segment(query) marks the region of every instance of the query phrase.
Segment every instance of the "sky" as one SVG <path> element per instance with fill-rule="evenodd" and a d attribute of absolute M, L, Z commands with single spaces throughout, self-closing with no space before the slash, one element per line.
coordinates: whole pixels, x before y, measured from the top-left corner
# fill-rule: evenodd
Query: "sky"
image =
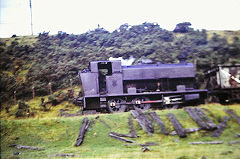
<path fill-rule="evenodd" d="M 55 34 L 59 31 L 76 34 L 80 34 L 97 28 L 98 24 L 105 29 L 111 32 L 117 29 L 122 24 L 127 23 L 130 25 L 138 25 L 145 22 L 158 23 L 160 27 L 169 30 L 173 30 L 178 23 L 185 22 L 191 22 L 193 28 L 196 29 L 219 30 L 240 30 L 240 0 L 32 0 L 33 26 L 33 33 L 36 35 L 43 32 L 50 32 L 50 34 Z M 10 37 L 14 34 L 19 35 L 31 35 L 31 26 L 29 0 L 0 0 L 0 38 L 6 37 Z"/>

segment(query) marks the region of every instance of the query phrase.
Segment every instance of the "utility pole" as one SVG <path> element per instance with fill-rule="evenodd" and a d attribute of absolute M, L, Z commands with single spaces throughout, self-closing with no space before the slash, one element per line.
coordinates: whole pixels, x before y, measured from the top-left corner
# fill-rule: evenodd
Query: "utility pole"
<path fill-rule="evenodd" d="M 32 5 L 31 0 L 29 0 L 30 4 L 30 8 L 31 20 L 31 33 L 33 36 L 33 29 L 32 16 Z"/>

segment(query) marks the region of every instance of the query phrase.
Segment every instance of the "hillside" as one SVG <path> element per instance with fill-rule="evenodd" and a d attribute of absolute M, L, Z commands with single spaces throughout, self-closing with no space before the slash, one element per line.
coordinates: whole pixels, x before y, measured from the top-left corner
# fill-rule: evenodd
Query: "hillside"
<path fill-rule="evenodd" d="M 53 117 L 35 118 L 15 120 L 11 120 L 1 119 L 1 159 L 14 158 L 13 153 L 19 152 L 18 157 L 26 159 L 35 158 L 59 158 L 58 154 L 73 154 L 79 158 L 151 158 L 174 159 L 199 159 L 203 157 L 214 159 L 223 159 L 230 158 L 235 159 L 239 158 L 239 144 L 227 144 L 232 141 L 240 141 L 236 136 L 240 131 L 240 126 L 233 118 L 228 122 L 227 126 L 222 135 L 218 138 L 214 137 L 210 137 L 211 132 L 203 130 L 190 134 L 185 138 L 179 138 L 178 136 L 164 135 L 161 132 L 157 124 L 154 124 L 155 133 L 151 136 L 147 135 L 141 128 L 135 119 L 133 122 L 136 133 L 141 137 L 131 139 L 140 144 L 148 142 L 153 142 L 159 144 L 156 146 L 149 146 L 150 151 L 146 152 L 142 152 L 141 147 L 136 145 L 130 146 L 125 146 L 126 143 L 114 139 L 109 137 L 108 133 L 112 131 L 125 134 L 129 133 L 128 122 L 128 117 L 130 116 L 130 112 L 124 112 L 126 113 L 106 114 L 99 114 L 87 116 L 91 122 L 90 126 L 86 134 L 83 144 L 79 147 L 74 147 L 74 146 L 82 120 L 85 116 L 74 117 L 70 118 L 60 117 Z M 197 127 L 197 125 L 187 114 L 183 109 L 173 110 L 155 110 L 166 126 L 167 131 L 171 132 L 174 130 L 172 125 L 165 115 L 169 113 L 174 113 L 181 123 L 184 128 L 188 128 Z M 223 109 L 228 108 L 233 109 L 240 116 L 240 105 L 223 106 L 218 104 L 209 104 L 200 106 L 211 120 L 217 125 L 226 114 Z M 223 144 L 213 145 L 190 145 L 189 142 L 195 142 L 198 141 L 223 141 Z M 42 148 L 46 150 L 28 150 L 18 149 L 8 146 L 13 144 L 31 146 Z M 102 123 L 105 122 L 110 127 L 107 127 Z"/>
<path fill-rule="evenodd" d="M 161 28 L 158 24 L 152 23 L 144 23 L 140 25 L 130 26 L 127 24 L 122 24 L 119 28 L 112 32 L 108 32 L 103 28 L 98 28 L 80 35 L 68 34 L 64 32 L 60 32 L 56 35 L 50 35 L 46 32 L 41 33 L 37 36 L 25 36 L 21 37 L 15 36 L 11 38 L 0 39 L 0 87 L 1 91 L 0 100 L 1 108 L 11 107 L 14 103 L 14 97 L 18 100 L 28 100 L 32 98 L 33 86 L 36 96 L 44 96 L 49 95 L 49 83 L 51 83 L 51 89 L 54 92 L 69 88 L 71 84 L 70 78 L 74 86 L 79 86 L 79 81 L 77 75 L 78 71 L 86 68 L 89 62 L 93 60 L 106 60 L 110 57 L 119 57 L 128 58 L 132 56 L 136 59 L 135 64 L 138 60 L 145 59 L 150 59 L 154 62 L 159 61 L 163 63 L 174 63 L 178 62 L 177 56 L 186 57 L 188 62 L 193 62 L 196 64 L 197 76 L 197 83 L 200 85 L 203 81 L 203 71 L 216 64 L 233 63 L 240 63 L 240 31 L 217 31 L 195 30 L 189 27 L 189 23 L 181 23 L 180 27 L 172 32 Z"/>

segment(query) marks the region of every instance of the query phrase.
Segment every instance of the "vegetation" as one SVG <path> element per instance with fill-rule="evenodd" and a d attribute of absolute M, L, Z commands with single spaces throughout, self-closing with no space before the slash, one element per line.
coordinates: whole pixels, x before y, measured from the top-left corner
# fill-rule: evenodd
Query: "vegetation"
<path fill-rule="evenodd" d="M 16 120 L 11 120 L 1 119 L 1 157 L 5 159 L 12 156 L 14 152 L 20 152 L 19 158 L 47 158 L 61 153 L 80 155 L 80 158 L 91 158 L 95 157 L 100 158 L 151 158 L 174 159 L 199 159 L 203 157 L 221 159 L 232 158 L 236 159 L 239 158 L 239 144 L 229 145 L 229 141 L 237 140 L 236 135 L 240 130 L 240 128 L 236 121 L 232 119 L 228 122 L 227 126 L 222 135 L 218 138 L 211 138 L 210 133 L 203 130 L 188 135 L 188 138 L 180 138 L 177 136 L 167 136 L 162 134 L 157 124 L 154 125 L 155 129 L 155 133 L 151 136 L 147 135 L 141 128 L 139 124 L 134 119 L 134 127 L 140 138 L 132 139 L 136 142 L 142 144 L 146 142 L 155 142 L 159 144 L 158 146 L 151 146 L 149 152 L 142 152 L 140 146 L 123 146 L 127 144 L 109 137 L 108 134 L 111 130 L 120 133 L 128 133 L 129 129 L 127 123 L 130 112 L 126 113 L 89 115 L 88 117 L 92 122 L 83 143 L 80 147 L 74 147 L 80 126 L 84 116 L 71 118 L 55 117 L 35 118 Z M 156 110 L 157 114 L 161 117 L 166 125 L 168 131 L 173 131 L 172 125 L 165 115 L 173 112 L 180 121 L 184 128 L 198 127 L 192 120 L 183 109 L 179 109 L 177 110 Z M 208 105 L 203 105 L 200 107 L 210 110 L 205 112 L 217 125 L 226 114 L 223 109 L 228 108 L 233 109 L 240 116 L 240 105 L 223 106 L 218 104 L 210 104 Z M 8 146 L 12 144 L 16 144 L 46 148 L 40 151 L 32 150 L 21 150 L 14 148 Z M 215 141 L 220 140 L 225 143 L 218 145 L 190 145 L 189 142 L 200 141 Z M 111 129 L 107 128 L 104 124 L 97 119 L 95 119 L 97 116 L 111 127 Z"/>
<path fill-rule="evenodd" d="M 18 106 L 18 108 L 15 114 L 17 118 L 18 117 L 26 117 L 29 113 L 29 106 L 22 101 L 19 101 Z"/>
<path fill-rule="evenodd" d="M 34 98 L 25 102 L 24 101 L 20 101 L 17 103 L 12 105 L 8 105 L 3 109 L 1 110 L 0 117 L 9 120 L 15 119 L 32 118 L 39 118 L 52 117 L 56 117 L 60 116 L 63 112 L 70 114 L 80 113 L 81 110 L 74 103 L 72 99 L 68 97 L 68 92 L 69 88 L 63 90 L 54 92 L 52 95 L 48 95 Z M 77 96 L 77 92 L 79 92 L 79 88 L 78 87 L 74 87 L 74 92 L 75 92 L 74 96 Z M 22 110 L 21 107 L 22 108 L 21 104 L 23 104 L 27 107 L 23 107 L 26 109 L 23 109 L 25 111 L 20 111 Z M 23 114 L 23 115 L 18 116 L 19 112 Z M 19 106 L 20 103 L 20 107 Z"/>
<path fill-rule="evenodd" d="M 83 116 L 79 117 L 65 118 L 63 114 L 78 114 L 81 110 L 73 104 L 80 89 L 77 72 L 87 67 L 89 62 L 93 60 L 106 60 L 110 57 L 119 57 L 128 58 L 132 56 L 136 59 L 135 64 L 144 59 L 149 59 L 154 62 L 171 63 L 179 62 L 178 57 L 185 58 L 188 62 L 192 62 L 196 65 L 198 85 L 203 84 L 203 71 L 217 64 L 229 64 L 240 63 L 240 31 L 218 31 L 194 30 L 189 22 L 178 23 L 174 31 L 167 31 L 155 23 L 148 23 L 132 26 L 124 24 L 111 33 L 102 28 L 98 28 L 80 35 L 68 34 L 60 31 L 57 35 L 51 35 L 47 32 L 41 33 L 37 36 L 14 36 L 10 38 L 0 39 L 0 77 L 1 135 L 1 158 L 14 158 L 13 153 L 20 152 L 19 158 L 45 158 L 61 153 L 73 153 L 85 158 L 91 158 L 95 157 L 106 158 L 157 158 L 180 159 L 194 159 L 203 157 L 223 159 L 228 158 L 239 158 L 239 145 L 227 145 L 228 141 L 236 140 L 234 132 L 240 132 L 239 126 L 234 120 L 230 120 L 226 129 L 220 138 L 214 139 L 209 137 L 209 133 L 204 131 L 196 132 L 183 139 L 173 136 L 164 136 L 155 124 L 156 133 L 150 137 L 142 130 L 135 120 L 134 126 L 140 138 L 134 139 L 137 143 L 156 142 L 160 145 L 151 147 L 149 152 L 142 153 L 140 146 L 133 146 L 127 147 L 121 142 L 108 137 L 109 131 L 115 131 L 119 133 L 128 133 L 127 119 L 130 113 L 92 115 L 88 117 L 92 123 L 86 135 L 85 141 L 81 147 L 73 147 L 75 142 Z M 158 114 L 163 120 L 170 132 L 174 130 L 166 116 L 167 113 L 174 113 L 185 128 L 196 127 L 196 125 L 183 110 L 157 110 Z M 217 104 L 202 105 L 201 107 L 209 109 L 208 115 L 218 124 L 225 114 L 223 108 L 232 108 L 240 116 L 240 105 L 222 106 Z M 27 150 L 20 150 L 8 147 L 13 144 L 42 147 L 46 149 L 41 151 Z M 219 140 L 225 141 L 223 145 L 189 145 L 188 142 Z M 111 129 L 106 128 L 103 123 L 96 121 L 96 115 L 110 125 Z"/>
<path fill-rule="evenodd" d="M 179 23 L 173 31 L 168 31 L 161 28 L 157 23 L 142 23 L 144 24 L 131 26 L 127 24 L 124 24 L 114 31 L 110 33 L 103 28 L 98 28 L 80 35 L 69 34 L 59 31 L 57 35 L 50 35 L 46 32 L 41 33 L 37 36 L 22 36 L 24 37 L 13 36 L 12 38 L 0 39 L 0 90 L 1 88 L 0 101 L 1 108 L 8 109 L 16 103 L 16 100 L 30 100 L 33 96 L 33 91 L 36 96 L 45 96 L 57 91 L 71 87 L 71 85 L 79 85 L 79 81 L 77 75 L 78 71 L 87 67 L 89 62 L 93 60 L 106 60 L 110 57 L 119 57 L 128 58 L 132 56 L 136 59 L 135 64 L 140 60 L 146 59 L 150 59 L 154 62 L 171 63 L 178 63 L 178 57 L 186 58 L 188 62 L 192 62 L 196 64 L 197 74 L 197 82 L 200 87 L 203 82 L 204 76 L 203 71 L 216 64 L 233 63 L 240 63 L 240 31 L 218 31 L 194 30 L 189 22 Z M 56 101 L 56 96 L 51 96 L 52 104 L 55 105 L 67 100 L 65 97 L 62 101 Z"/>

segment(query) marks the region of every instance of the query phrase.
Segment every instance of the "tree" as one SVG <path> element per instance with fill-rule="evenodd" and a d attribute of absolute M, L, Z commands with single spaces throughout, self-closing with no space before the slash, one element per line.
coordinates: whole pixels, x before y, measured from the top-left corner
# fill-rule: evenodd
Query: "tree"
<path fill-rule="evenodd" d="M 190 27 L 191 25 L 191 23 L 189 22 L 185 22 L 177 24 L 174 30 L 173 31 L 173 32 L 178 33 L 186 33 L 190 31 L 189 25 Z"/>

